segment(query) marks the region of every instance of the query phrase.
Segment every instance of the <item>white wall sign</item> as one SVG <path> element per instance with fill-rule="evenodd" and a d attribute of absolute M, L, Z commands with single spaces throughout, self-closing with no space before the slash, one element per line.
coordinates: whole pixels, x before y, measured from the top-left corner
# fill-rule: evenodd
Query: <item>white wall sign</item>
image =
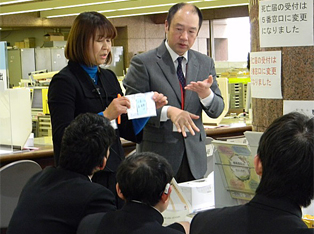
<path fill-rule="evenodd" d="M 282 99 L 281 84 L 281 51 L 268 51 L 264 52 L 250 52 L 250 66 L 251 88 L 251 93 L 252 97 L 256 98 L 277 99 Z"/>
<path fill-rule="evenodd" d="M 259 1 L 259 21 L 260 43 L 260 47 L 276 47 L 299 46 L 309 46 L 314 45 L 313 36 L 313 0 L 272 0 L 268 1 Z"/>
<path fill-rule="evenodd" d="M 314 116 L 314 100 L 284 100 L 283 103 L 283 114 L 286 114 L 292 112 L 299 112 L 303 114 L 309 116 L 307 117 L 313 118 Z"/>

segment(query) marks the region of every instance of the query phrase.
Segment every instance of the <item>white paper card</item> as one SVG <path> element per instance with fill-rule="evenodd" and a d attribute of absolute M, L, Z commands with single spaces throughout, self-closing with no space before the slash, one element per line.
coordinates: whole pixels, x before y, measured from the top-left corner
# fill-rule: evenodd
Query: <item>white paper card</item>
<path fill-rule="evenodd" d="M 126 95 L 126 97 L 130 100 L 131 106 L 132 107 L 127 110 L 128 118 L 129 119 L 134 119 L 146 117 L 156 116 L 156 107 L 155 102 L 152 98 L 154 94 L 154 92 L 148 92 L 146 93 L 141 93 L 130 95 Z"/>

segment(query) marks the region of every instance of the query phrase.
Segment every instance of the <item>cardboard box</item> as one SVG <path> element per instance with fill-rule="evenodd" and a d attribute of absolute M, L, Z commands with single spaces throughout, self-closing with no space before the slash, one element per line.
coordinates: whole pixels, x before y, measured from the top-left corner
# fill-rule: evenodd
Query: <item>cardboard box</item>
<path fill-rule="evenodd" d="M 25 44 L 24 41 L 22 42 L 15 42 L 15 47 L 20 48 L 25 48 Z"/>
<path fill-rule="evenodd" d="M 64 41 L 64 36 L 60 33 L 48 33 L 44 35 L 44 41 Z"/>
<path fill-rule="evenodd" d="M 29 38 L 25 38 L 24 41 L 25 48 L 35 48 L 35 38 L 33 37 Z"/>
<path fill-rule="evenodd" d="M 67 42 L 68 41 L 44 41 L 44 47 L 65 47 Z"/>
<path fill-rule="evenodd" d="M 201 210 L 214 208 L 215 204 L 214 193 L 214 188 L 213 171 L 206 179 L 202 179 L 190 181 L 189 182 L 179 183 L 179 186 L 184 194 L 187 198 L 190 203 L 192 208 L 192 212 L 195 212 Z"/>

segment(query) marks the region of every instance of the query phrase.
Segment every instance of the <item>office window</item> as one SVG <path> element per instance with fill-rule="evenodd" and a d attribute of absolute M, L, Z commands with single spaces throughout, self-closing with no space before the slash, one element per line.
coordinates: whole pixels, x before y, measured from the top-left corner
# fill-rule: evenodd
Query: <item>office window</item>
<path fill-rule="evenodd" d="M 242 61 L 246 61 L 248 53 L 250 50 L 250 26 L 249 17 L 239 17 L 237 18 L 229 18 L 225 19 L 213 20 L 212 24 L 213 46 L 212 44 L 213 52 L 212 50 L 213 57 L 215 61 L 230 61 L 235 62 Z"/>

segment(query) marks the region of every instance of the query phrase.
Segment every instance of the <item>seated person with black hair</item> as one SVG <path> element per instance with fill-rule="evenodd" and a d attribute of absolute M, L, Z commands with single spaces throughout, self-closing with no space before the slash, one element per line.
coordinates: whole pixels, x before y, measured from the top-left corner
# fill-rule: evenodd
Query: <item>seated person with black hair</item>
<path fill-rule="evenodd" d="M 115 131 L 111 126 L 109 120 L 96 114 L 86 113 L 77 116 L 65 130 L 62 140 L 60 160 L 59 167 L 48 167 L 33 176 L 26 184 L 20 196 L 18 204 L 15 210 L 8 227 L 7 234 L 19 234 L 23 233 L 40 234 L 75 234 L 80 221 L 85 215 L 101 212 L 116 210 L 115 198 L 111 191 L 99 184 L 91 182 L 91 178 L 93 173 L 104 168 L 109 155 L 109 149 L 115 138 Z"/>
<path fill-rule="evenodd" d="M 314 197 L 313 193 L 314 149 L 314 118 L 310 118 L 302 114 L 294 112 L 280 117 L 273 122 L 262 135 L 254 161 L 256 173 L 261 176 L 261 180 L 254 197 L 251 201 L 244 205 L 223 208 L 210 210 L 199 213 L 192 219 L 191 228 L 191 234 L 295 234 L 314 234 L 314 229 L 309 229 L 301 218 L 302 216 L 301 207 L 308 207 Z"/>
<path fill-rule="evenodd" d="M 172 168 L 165 158 L 154 153 L 144 152 L 129 156 L 119 166 L 117 172 L 117 184 L 116 186 L 118 195 L 126 202 L 122 209 L 117 211 L 90 215 L 83 219 L 79 226 L 77 234 L 103 234 L 107 233 L 128 234 L 177 234 L 188 233 L 189 229 L 189 222 L 175 223 L 166 227 L 162 226 L 163 222 L 163 217 L 161 213 L 167 208 L 172 188 L 170 184 L 173 177 Z"/>

